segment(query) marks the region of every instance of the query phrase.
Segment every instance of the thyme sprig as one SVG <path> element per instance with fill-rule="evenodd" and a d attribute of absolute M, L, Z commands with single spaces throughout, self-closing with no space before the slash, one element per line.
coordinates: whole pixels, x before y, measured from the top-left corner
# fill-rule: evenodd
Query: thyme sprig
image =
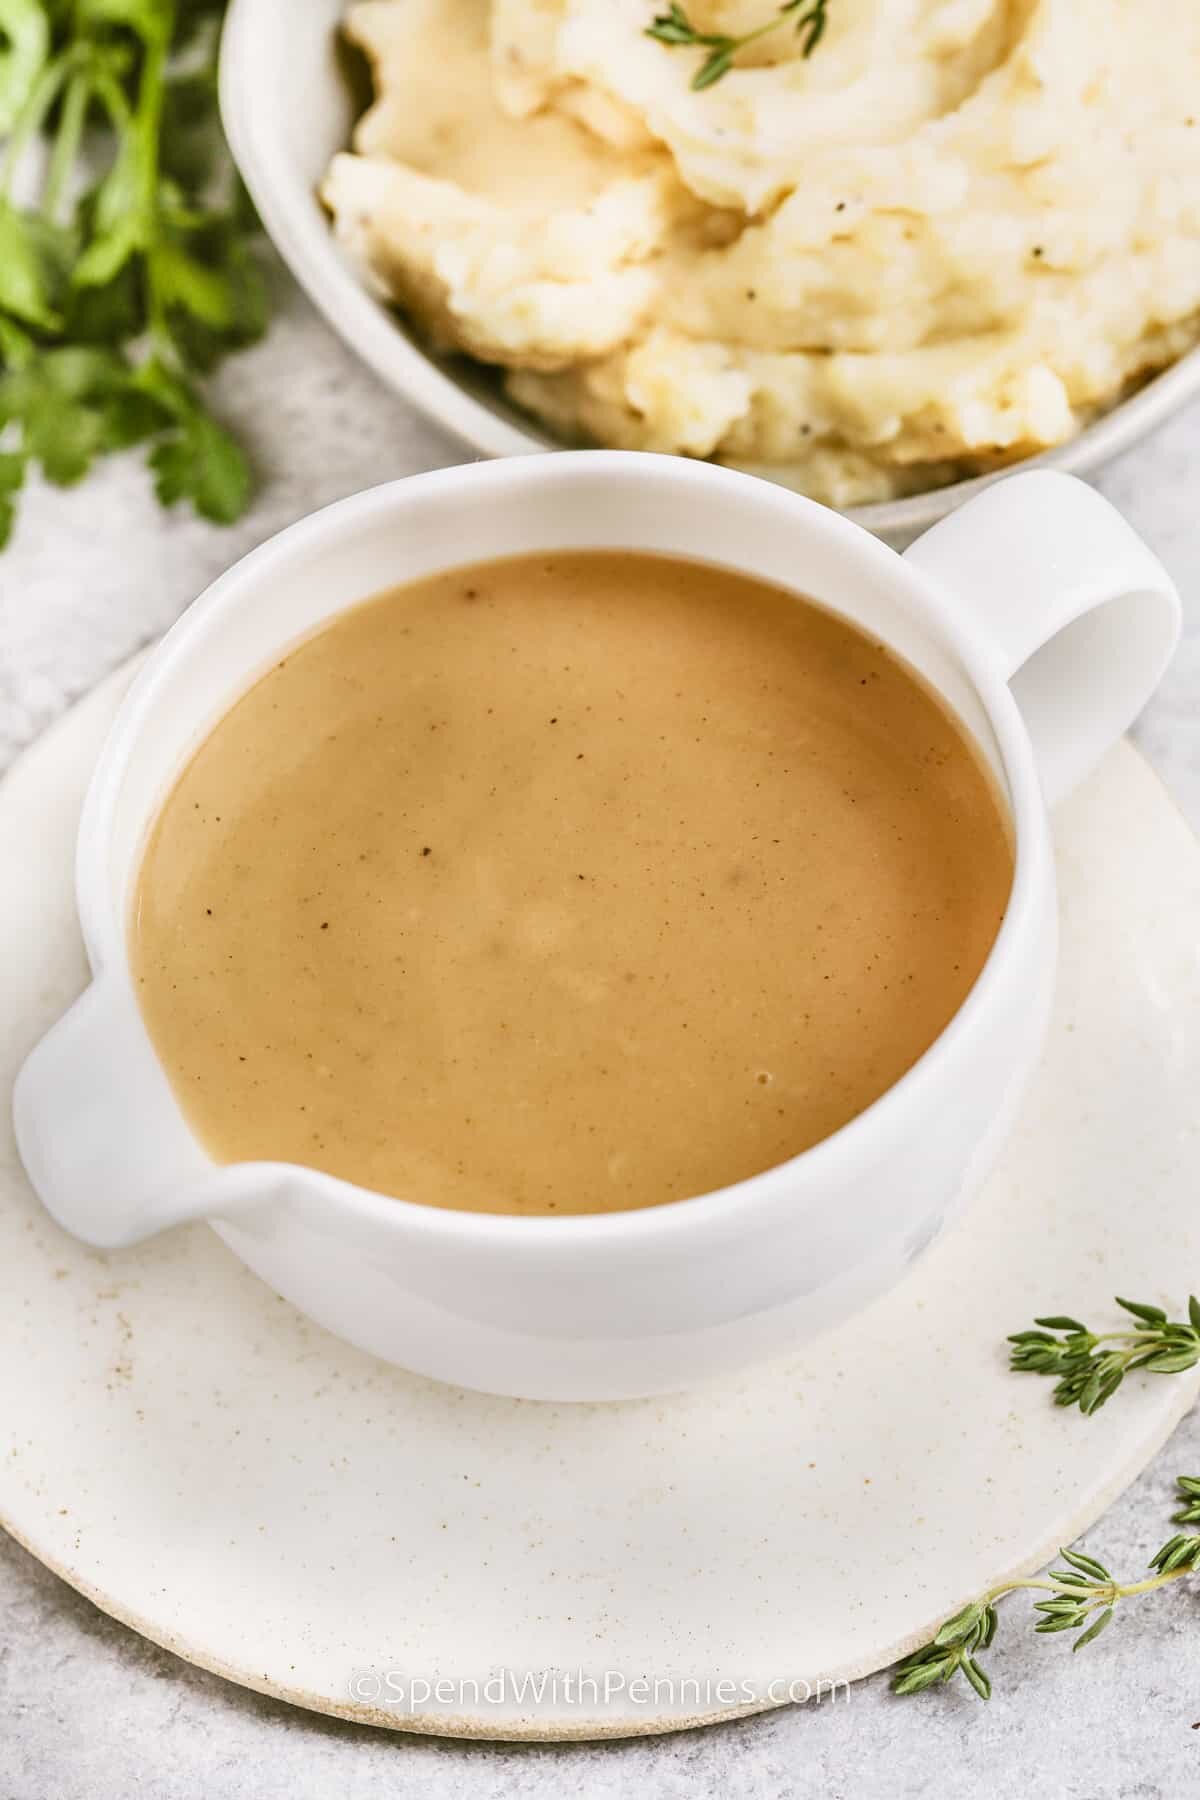
<path fill-rule="evenodd" d="M 666 11 L 656 14 L 645 35 L 672 47 L 704 48 L 709 52 L 689 83 L 694 91 L 701 91 L 713 85 L 727 73 L 741 50 L 791 20 L 802 43 L 802 56 L 808 59 L 822 39 L 827 25 L 828 0 L 786 0 L 764 24 L 739 35 L 702 31 L 694 26 L 684 6 L 673 0 Z"/>
<path fill-rule="evenodd" d="M 1188 1299 L 1188 1321 L 1171 1321 L 1161 1307 L 1117 1298 L 1115 1302 L 1137 1322 L 1135 1326 L 1096 1334 L 1072 1316 L 1052 1315 L 1035 1319 L 1035 1328 L 1010 1335 L 1010 1367 L 1015 1371 L 1058 1377 L 1053 1397 L 1059 1406 L 1078 1405 L 1082 1413 L 1092 1415 L 1112 1396 L 1129 1372 L 1140 1369 L 1149 1373 L 1170 1374 L 1190 1369 L 1200 1361 L 1200 1303 L 1194 1295 Z"/>
<path fill-rule="evenodd" d="M 998 1583 L 944 1622 L 932 1639 L 898 1664 L 891 1683 L 897 1695 L 914 1694 L 962 1675 L 983 1700 L 991 1698 L 991 1681 L 978 1657 L 991 1646 L 998 1626 L 997 1602 L 1015 1591 L 1032 1590 L 1044 1595 L 1033 1606 L 1043 1616 L 1034 1627 L 1040 1633 L 1075 1632 L 1073 1652 L 1095 1640 L 1111 1623 L 1117 1604 L 1200 1572 L 1200 1536 L 1177 1534 L 1166 1541 L 1148 1562 L 1153 1574 L 1136 1581 L 1119 1582 L 1103 1564 L 1078 1550 L 1061 1549 L 1063 1564 L 1036 1578 L 1019 1578 Z M 1171 1320 L 1162 1307 L 1115 1297 L 1134 1324 L 1097 1334 L 1071 1315 L 1046 1315 L 1035 1320 L 1035 1327 L 1009 1336 L 1011 1369 L 1056 1377 L 1055 1402 L 1090 1415 L 1104 1405 L 1132 1369 L 1161 1374 L 1177 1374 L 1200 1364 L 1200 1299 L 1189 1296 L 1187 1321 Z M 1200 1477 L 1177 1477 L 1179 1507 L 1172 1517 L 1177 1524 L 1200 1524 Z"/>
<path fill-rule="evenodd" d="M 1177 1477 L 1177 1486 L 1180 1491 L 1179 1497 L 1183 1503 L 1172 1516 L 1173 1523 L 1191 1523 L 1200 1522 L 1200 1479 L 1189 1477 Z"/>
<path fill-rule="evenodd" d="M 1150 1558 L 1151 1576 L 1132 1582 L 1118 1582 L 1101 1562 L 1078 1551 L 1063 1549 L 1059 1552 L 1067 1567 L 1053 1568 L 1044 1577 L 1008 1580 L 997 1584 L 945 1622 L 932 1639 L 898 1665 L 891 1684 L 896 1695 L 907 1695 L 947 1683 L 960 1672 L 984 1701 L 991 1697 L 991 1680 L 977 1658 L 992 1644 L 997 1628 L 996 1602 L 1017 1590 L 1035 1590 L 1048 1596 L 1035 1602 L 1035 1610 L 1044 1615 L 1034 1628 L 1038 1633 L 1078 1632 L 1071 1647 L 1075 1652 L 1096 1639 L 1110 1624 L 1118 1604 L 1200 1572 L 1200 1536 L 1176 1534 Z M 1174 1516 L 1176 1523 L 1200 1520 L 1200 1479 L 1180 1476 L 1176 1482 L 1185 1505 Z"/>

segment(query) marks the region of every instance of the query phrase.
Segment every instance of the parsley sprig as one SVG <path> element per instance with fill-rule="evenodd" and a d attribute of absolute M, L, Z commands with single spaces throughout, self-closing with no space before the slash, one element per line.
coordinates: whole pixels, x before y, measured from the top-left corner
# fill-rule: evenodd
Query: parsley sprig
<path fill-rule="evenodd" d="M 733 67 L 735 58 L 742 49 L 775 30 L 788 19 L 794 21 L 795 32 L 802 42 L 802 57 L 809 58 L 826 32 L 828 0 L 786 0 L 764 24 L 739 35 L 703 31 L 694 26 L 684 6 L 673 0 L 665 11 L 656 15 L 644 34 L 671 47 L 705 48 L 709 53 L 697 69 L 690 84 L 692 90 L 701 91 L 715 84 Z"/>
<path fill-rule="evenodd" d="M 0 0 L 0 545 L 11 532 L 18 495 L 31 464 L 61 486 L 80 481 L 100 455 L 145 443 L 160 502 L 187 501 L 206 518 L 228 523 L 242 512 L 251 489 L 245 452 L 206 408 L 198 383 L 226 353 L 259 338 L 266 325 L 265 290 L 254 256 L 254 215 L 221 150 L 216 118 L 214 62 L 221 0 Z"/>

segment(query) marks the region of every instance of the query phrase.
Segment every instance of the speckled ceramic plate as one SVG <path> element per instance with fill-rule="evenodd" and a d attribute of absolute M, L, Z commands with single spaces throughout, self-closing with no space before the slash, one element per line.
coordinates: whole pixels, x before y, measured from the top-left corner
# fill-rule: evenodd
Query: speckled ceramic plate
<path fill-rule="evenodd" d="M 1052 1408 L 1046 1383 L 1006 1372 L 1003 1336 L 1048 1307 L 1107 1317 L 1114 1288 L 1176 1306 L 1200 1269 L 1196 1095 L 1200 1090 L 1200 850 L 1147 766 L 1124 744 L 1058 819 L 1065 944 L 1056 1023 L 1044 1068 L 1000 1174 L 904 1284 L 850 1326 L 750 1374 L 668 1401 L 573 1407 L 502 1401 L 409 1377 L 335 1341 L 270 1293 L 203 1226 L 177 1230 L 133 1252 L 100 1256 L 60 1234 L 38 1207 L 17 1166 L 5 1107 L 0 1177 L 0 1518 L 23 1544 L 108 1612 L 201 1666 L 308 1707 L 383 1726 L 485 1737 L 543 1739 L 651 1733 L 771 1705 L 880 1668 L 919 1642 L 938 1619 L 996 1578 L 1039 1565 L 1090 1522 L 1145 1464 L 1197 1394 L 1200 1376 L 1133 1379 L 1100 1422 Z M 102 687 L 21 763 L 0 792 L 0 1082 L 82 984 L 85 968 L 71 896 L 72 843 L 83 785 L 128 675 Z"/>

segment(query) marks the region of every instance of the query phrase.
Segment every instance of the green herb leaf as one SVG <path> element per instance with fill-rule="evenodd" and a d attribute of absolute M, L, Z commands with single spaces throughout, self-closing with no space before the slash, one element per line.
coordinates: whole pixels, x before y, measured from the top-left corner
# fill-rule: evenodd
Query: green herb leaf
<path fill-rule="evenodd" d="M 967 1606 L 944 1623 L 932 1641 L 940 1648 L 963 1640 L 979 1623 L 984 1609 L 982 1602 L 976 1602 Z"/>
<path fill-rule="evenodd" d="M 97 453 L 119 447 L 124 439 L 122 400 L 129 380 L 129 370 L 121 356 L 99 348 L 65 347 L 42 352 L 26 365 L 0 376 L 0 418 L 20 425 L 24 458 L 39 461 L 47 478 L 58 485 L 72 485 L 86 474 Z"/>
<path fill-rule="evenodd" d="M 1080 1552 L 1062 1548 L 1059 1554 L 1075 1569 L 1094 1580 L 1107 1581 L 1112 1579 L 1107 1569 L 1097 1561 Z"/>
<path fill-rule="evenodd" d="M 180 76 L 169 85 L 164 95 L 160 157 L 162 174 L 188 192 L 201 192 L 210 185 L 219 160 L 221 139 L 215 125 L 217 100 L 215 81 L 211 69 L 205 68 L 194 74 Z"/>
<path fill-rule="evenodd" d="M 1167 1322 L 1167 1313 L 1157 1306 L 1130 1301 L 1116 1296 L 1116 1304 L 1136 1318 L 1152 1326 L 1161 1326 Z"/>
<path fill-rule="evenodd" d="M 1111 1621 L 1115 1609 L 1110 1605 L 1096 1615 L 1091 1625 L 1078 1636 L 1072 1646 L 1072 1651 L 1076 1652 L 1099 1636 Z"/>
<path fill-rule="evenodd" d="M 1164 1544 L 1151 1560 L 1149 1566 L 1164 1575 L 1177 1570 L 1194 1568 L 1200 1561 L 1200 1537 L 1177 1535 Z"/>
<path fill-rule="evenodd" d="M 69 342 L 118 346 L 140 337 L 144 331 L 146 322 L 144 290 L 134 261 L 126 261 L 109 281 L 96 285 L 75 286 L 67 295 L 64 306 L 63 339 Z"/>
<path fill-rule="evenodd" d="M 666 12 L 655 16 L 651 24 L 646 30 L 646 35 L 669 45 L 691 45 L 697 41 L 697 35 L 690 23 L 682 6 L 673 3 Z"/>
<path fill-rule="evenodd" d="M 932 1660 L 914 1664 L 910 1667 L 902 1665 L 892 1685 L 894 1692 L 899 1695 L 914 1694 L 943 1681 L 954 1672 L 954 1665 Z"/>
<path fill-rule="evenodd" d="M 97 457 L 148 440 L 157 491 L 167 505 L 186 499 L 204 516 L 227 523 L 245 507 L 251 485 L 245 454 L 202 403 L 196 379 L 266 329 L 266 293 L 250 243 L 258 223 L 220 145 L 215 78 L 216 31 L 224 6 L 212 0 L 0 0 L 0 140 L 0 280 L 0 418 L 4 427 L 0 488 L 0 539 L 11 531 L 14 502 L 29 464 L 39 464 L 49 480 L 64 484 L 82 479 Z M 29 202 L 19 208 L 10 197 L 17 179 Z M 39 133 L 49 139 L 47 155 L 33 149 Z"/>
<path fill-rule="evenodd" d="M 0 313 L 0 369 L 10 369 L 24 367 L 36 355 L 36 347 L 32 336 L 12 320 Z"/>
<path fill-rule="evenodd" d="M 0 0 L 0 134 L 10 131 L 32 96 L 35 85 L 47 61 L 50 45 L 50 33 L 46 7 L 37 0 Z"/>
<path fill-rule="evenodd" d="M 27 458 L 20 452 L 0 452 L 0 549 L 8 542 L 15 522 L 16 500 L 24 481 Z"/>
<path fill-rule="evenodd" d="M 761 25 L 739 35 L 705 32 L 694 26 L 684 6 L 674 0 L 667 9 L 654 15 L 644 34 L 669 47 L 707 48 L 709 52 L 689 83 L 693 91 L 701 91 L 715 84 L 734 66 L 736 56 L 745 47 L 790 21 L 801 42 L 801 57 L 808 58 L 817 47 L 826 29 L 829 0 L 787 0 Z"/>
<path fill-rule="evenodd" d="M 134 31 L 147 43 L 167 42 L 171 32 L 173 9 L 168 0 L 76 0 L 78 16 L 82 25 L 107 25 L 124 26 Z"/>
<path fill-rule="evenodd" d="M 50 285 L 40 237 L 34 222 L 6 199 L 0 198 L 0 308 L 27 324 L 54 332 L 62 322 L 51 303 Z"/>
<path fill-rule="evenodd" d="M 218 334 L 229 329 L 234 320 L 234 302 L 229 282 L 221 269 L 206 265 L 172 243 L 162 243 L 151 254 L 152 278 L 163 306 L 181 308 Z"/>
<path fill-rule="evenodd" d="M 217 523 L 231 524 L 244 511 L 250 488 L 250 473 L 246 457 L 236 440 L 207 413 L 197 408 L 180 420 L 176 430 L 156 445 L 149 460 L 156 478 L 156 494 L 165 507 L 184 499 L 190 502 L 199 514 Z"/>
<path fill-rule="evenodd" d="M 723 76 L 733 65 L 733 48 L 724 48 L 713 51 L 701 66 L 693 78 L 690 85 L 694 91 L 701 91 L 711 86 Z"/>
<path fill-rule="evenodd" d="M 990 1699 L 992 1691 L 990 1679 L 984 1670 L 969 1656 L 964 1656 L 961 1665 L 964 1674 L 980 1698 L 986 1701 Z"/>
<path fill-rule="evenodd" d="M 1151 1372 L 1162 1373 L 1178 1373 L 1195 1366 L 1200 1359 L 1200 1344 L 1185 1350 L 1164 1350 L 1142 1361 L 1140 1366 Z"/>
<path fill-rule="evenodd" d="M 1180 1523 L 1200 1522 L 1200 1479 L 1185 1476 L 1177 1478 L 1177 1485 L 1181 1499 L 1185 1502 L 1176 1513 L 1172 1515 L 1174 1521 Z"/>

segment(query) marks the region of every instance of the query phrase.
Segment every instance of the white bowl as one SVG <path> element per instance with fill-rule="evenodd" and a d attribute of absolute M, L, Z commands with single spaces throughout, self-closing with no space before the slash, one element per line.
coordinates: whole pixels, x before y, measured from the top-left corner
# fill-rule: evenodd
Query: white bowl
<path fill-rule="evenodd" d="M 339 249 L 316 191 L 333 153 L 346 147 L 367 95 L 356 91 L 349 61 L 341 52 L 338 33 L 346 1 L 232 0 L 221 48 L 220 97 L 224 125 L 235 160 L 268 232 L 290 270 L 332 326 L 383 381 L 429 417 L 486 456 L 502 456 L 562 447 L 503 397 L 495 374 L 467 358 L 438 356 L 407 330 L 400 317 L 368 291 L 361 274 Z M 1085 474 L 1124 450 L 1200 389 L 1199 349 L 1185 357 L 1068 443 L 1027 462 Z M 991 475 L 952 484 L 914 496 L 855 509 L 850 516 L 880 535 L 903 537 L 927 527 L 987 483 Z"/>
<path fill-rule="evenodd" d="M 1098 493 L 1055 473 L 1016 475 L 935 527 L 902 557 L 842 517 L 769 483 L 687 459 L 605 451 L 480 463 L 411 477 L 347 499 L 294 525 L 230 569 L 175 625 L 139 674 L 113 725 L 86 800 L 78 838 L 76 895 L 94 981 L 28 1058 L 13 1092 L 17 1145 L 34 1187 L 58 1223 L 95 1246 L 118 1249 L 186 1218 L 208 1218 L 230 1248 L 278 1292 L 335 1333 L 392 1362 L 464 1386 L 528 1398 L 587 1401 L 671 1391 L 787 1347 L 847 1316 L 899 1279 L 990 1167 L 1032 1072 L 1049 1019 L 1057 935 L 1054 868 L 1046 810 L 1115 740 L 1152 692 L 1178 634 L 1179 601 L 1163 568 Z M 791 1160 L 719 1191 L 635 1211 L 581 1216 L 510 1217 L 419 1205 L 284 1162 L 215 1164 L 191 1132 L 141 1019 L 124 928 L 144 838 L 162 796 L 198 741 L 283 650 L 378 587 L 474 559 L 589 547 L 693 556 L 816 597 L 898 652 L 944 697 L 1007 792 L 1016 846 L 1014 879 L 1002 926 L 979 978 L 944 1032 L 893 1087 L 839 1131 Z"/>

